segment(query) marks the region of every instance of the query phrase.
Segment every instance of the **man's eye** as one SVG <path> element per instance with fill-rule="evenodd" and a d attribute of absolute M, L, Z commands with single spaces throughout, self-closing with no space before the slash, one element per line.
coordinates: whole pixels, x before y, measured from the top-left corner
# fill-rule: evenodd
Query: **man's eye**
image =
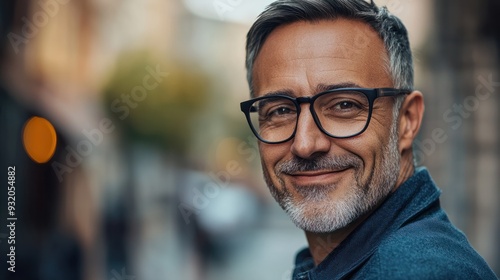
<path fill-rule="evenodd" d="M 359 108 L 359 106 L 353 102 L 349 101 L 342 101 L 338 103 L 334 106 L 335 109 L 340 110 L 344 110 L 355 109 Z"/>
<path fill-rule="evenodd" d="M 292 113 L 292 110 L 290 108 L 286 107 L 280 107 L 278 108 L 273 110 L 269 112 L 269 115 L 272 116 L 279 115 L 283 115 Z"/>

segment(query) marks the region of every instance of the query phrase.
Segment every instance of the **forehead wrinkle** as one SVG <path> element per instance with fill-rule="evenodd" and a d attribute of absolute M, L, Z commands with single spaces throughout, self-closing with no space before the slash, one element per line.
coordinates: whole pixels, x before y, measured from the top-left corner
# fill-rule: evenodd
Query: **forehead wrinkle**
<path fill-rule="evenodd" d="M 321 55 L 323 56 L 307 57 L 301 57 L 289 59 L 289 61 L 306 60 L 312 60 L 324 58 L 333 58 L 338 59 L 349 60 L 353 61 L 353 59 L 352 57 L 348 57 L 341 55 Z"/>
<path fill-rule="evenodd" d="M 326 69 L 322 70 L 318 70 L 315 72 L 319 73 L 323 73 L 339 71 L 352 72 L 358 73 L 359 71 L 352 69 L 345 69 L 337 70 Z"/>

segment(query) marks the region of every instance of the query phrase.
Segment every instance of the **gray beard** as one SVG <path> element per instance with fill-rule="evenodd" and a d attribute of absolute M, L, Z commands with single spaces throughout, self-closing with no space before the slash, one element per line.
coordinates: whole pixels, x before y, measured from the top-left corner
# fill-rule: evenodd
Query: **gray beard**
<path fill-rule="evenodd" d="M 381 164 L 375 166 L 366 182 L 362 182 L 363 160 L 356 155 L 352 155 L 332 158 L 324 156 L 309 160 L 299 159 L 297 158 L 277 164 L 274 171 L 279 179 L 281 173 L 290 173 L 294 171 L 304 171 L 308 170 L 353 168 L 355 172 L 355 182 L 342 197 L 331 201 L 326 201 L 330 192 L 338 186 L 335 185 L 319 185 L 303 187 L 290 186 L 303 198 L 297 201 L 286 187 L 284 182 L 280 179 L 281 190 L 275 187 L 270 178 L 269 173 L 263 165 L 264 178 L 273 197 L 290 217 L 296 226 L 306 231 L 320 233 L 332 232 L 346 226 L 370 211 L 385 199 L 394 188 L 399 174 L 400 164 L 400 155 L 398 149 L 398 139 L 397 122 L 393 121 L 388 145 L 384 147 Z"/>

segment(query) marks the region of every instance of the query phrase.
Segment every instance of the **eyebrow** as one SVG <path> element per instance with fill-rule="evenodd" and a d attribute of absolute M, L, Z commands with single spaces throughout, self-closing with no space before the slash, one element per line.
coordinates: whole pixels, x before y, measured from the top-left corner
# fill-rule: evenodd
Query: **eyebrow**
<path fill-rule="evenodd" d="M 319 84 L 316 88 L 317 93 L 342 88 L 361 88 L 361 86 L 355 83 L 351 82 L 343 82 L 345 83 L 331 84 Z"/>
<path fill-rule="evenodd" d="M 344 83 L 330 84 L 319 84 L 316 88 L 316 92 L 313 94 L 315 94 L 326 91 L 331 90 L 343 88 L 361 88 L 361 86 L 355 83 L 351 82 L 342 82 Z M 270 96 L 283 95 L 291 97 L 297 97 L 297 95 L 293 93 L 293 91 L 289 89 L 282 89 L 284 90 L 279 90 L 266 93 L 261 96 Z"/>
<path fill-rule="evenodd" d="M 284 90 L 280 90 L 269 92 L 261 96 L 270 96 L 283 95 L 291 97 L 296 97 L 292 90 L 288 89 L 282 89 Z"/>

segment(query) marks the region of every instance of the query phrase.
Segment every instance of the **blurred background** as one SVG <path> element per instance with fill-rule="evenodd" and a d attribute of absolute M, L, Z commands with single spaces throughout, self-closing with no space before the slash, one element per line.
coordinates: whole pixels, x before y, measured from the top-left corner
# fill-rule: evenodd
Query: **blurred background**
<path fill-rule="evenodd" d="M 5 226 L 0 226 L 0 279 L 82 279 L 137 280 L 178 279 L 208 280 L 241 279 L 290 279 L 295 252 L 307 244 L 303 233 L 292 224 L 270 196 L 262 178 L 256 144 L 239 109 L 239 102 L 249 98 L 244 67 L 244 47 L 246 33 L 255 18 L 271 1 L 229 0 L 22 0 L 0 2 L 0 170 L 2 181 L 7 182 L 7 166 L 16 166 L 16 273 L 7 272 L 8 234 Z M 470 242 L 500 276 L 500 205 L 499 105 L 500 23 L 495 17 L 500 5 L 497 0 L 470 1 L 466 0 L 378 0 L 377 4 L 384 5 L 401 18 L 409 30 L 416 71 L 416 87 L 425 94 L 426 110 L 423 128 L 416 144 L 416 161 L 427 167 L 442 190 L 442 204 L 453 222 L 466 233 Z M 23 125 L 31 116 L 42 116 L 54 125 L 58 139 L 54 157 L 45 164 L 34 163 L 27 155 L 22 144 Z M 0 190 L 0 221 L 6 221 L 7 189 Z"/>

